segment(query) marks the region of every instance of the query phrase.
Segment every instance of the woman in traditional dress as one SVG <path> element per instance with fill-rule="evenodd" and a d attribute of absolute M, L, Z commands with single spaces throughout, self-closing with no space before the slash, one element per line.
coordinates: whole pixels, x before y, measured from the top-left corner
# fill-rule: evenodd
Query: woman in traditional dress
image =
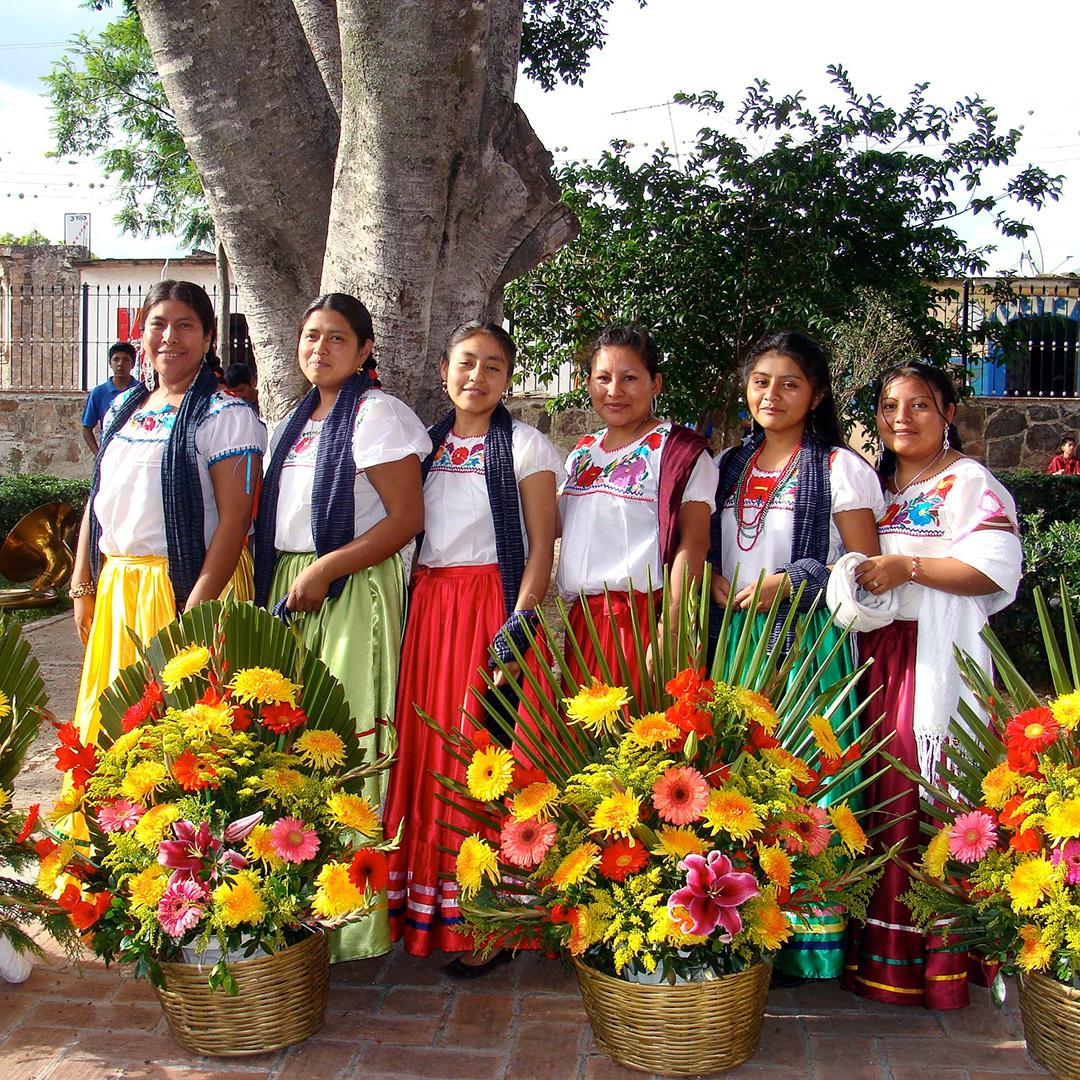
<path fill-rule="evenodd" d="M 399 552 L 424 526 L 419 463 L 431 448 L 427 432 L 412 410 L 381 390 L 374 372 L 372 320 L 363 303 L 345 293 L 330 293 L 317 298 L 302 315 L 298 340 L 298 365 L 313 389 L 275 429 L 257 514 L 254 545 L 256 601 L 294 619 L 305 641 L 343 685 L 368 762 L 390 749 L 405 600 L 405 573 Z M 366 919 L 338 930 L 331 939 L 334 960 L 380 955 L 391 948 L 385 905 Z M 363 793 L 374 808 L 381 808 L 385 787 L 385 772 L 367 778 Z"/>
<path fill-rule="evenodd" d="M 887 508 L 877 522 L 883 554 L 867 560 L 855 571 L 859 586 L 878 596 L 897 589 L 900 616 L 891 625 L 860 636 L 860 651 L 874 660 L 864 679 L 864 692 L 872 696 L 871 716 L 885 712 L 881 735 L 894 734 L 888 752 L 933 780 L 959 698 L 981 711 L 962 681 L 952 653 L 956 645 L 991 671 L 990 651 L 979 635 L 989 616 L 1012 602 L 1019 582 L 1022 556 L 1014 500 L 987 469 L 960 453 L 953 423 L 957 399 L 952 383 L 941 370 L 919 362 L 892 369 L 881 381 L 876 402 L 878 432 L 886 449 L 882 463 Z M 918 931 L 899 897 L 909 886 L 909 877 L 899 865 L 888 863 L 872 899 L 866 924 L 852 931 L 843 985 L 862 996 L 886 1003 L 944 1009 L 968 1004 L 968 959 L 965 947 Z M 872 805 L 892 799 L 871 824 L 888 826 L 874 839 L 881 848 L 903 841 L 902 857 L 914 862 L 920 837 L 918 787 L 892 769 L 876 780 L 866 797 Z"/>
<path fill-rule="evenodd" d="M 640 695 L 641 680 L 631 626 L 631 608 L 641 626 L 646 626 L 649 596 L 663 587 L 665 566 L 670 570 L 670 596 L 675 605 L 681 597 L 683 581 L 700 577 L 709 545 L 709 526 L 717 475 L 703 436 L 654 415 L 654 402 L 662 387 L 659 352 L 652 335 L 637 326 L 615 326 L 603 332 L 589 351 L 587 387 L 592 405 L 607 427 L 581 439 L 566 461 L 567 477 L 559 498 L 563 530 L 556 583 L 562 596 L 573 601 L 569 619 L 586 661 L 587 675 L 603 676 L 587 630 L 580 594 L 585 595 L 604 658 L 616 682 L 620 681 L 617 640 L 620 644 L 631 672 L 632 691 Z M 676 611 L 662 612 L 662 620 L 674 630 Z M 604 591 L 609 595 L 614 629 Z"/>
<path fill-rule="evenodd" d="M 826 354 L 814 340 L 800 332 L 786 331 L 767 335 L 751 350 L 743 370 L 746 400 L 754 424 L 751 436 L 742 446 L 721 454 L 713 522 L 713 627 L 717 629 L 733 576 L 736 580 L 735 615 L 728 638 L 729 661 L 733 658 L 743 619 L 755 617 L 755 638 L 777 635 L 789 608 L 782 604 L 777 625 L 768 624 L 766 614 L 779 590 L 786 598 L 803 582 L 807 583 L 799 605 L 804 612 L 818 601 L 808 629 L 813 641 L 823 632 L 822 657 L 832 651 L 842 631 L 826 627 L 830 616 L 823 597 L 831 565 L 847 550 L 875 556 L 879 550 L 875 521 L 883 506 L 878 478 L 869 463 L 846 447 L 837 415 Z M 845 925 L 841 911 L 824 910 L 811 916 L 809 927 L 802 923 L 776 961 L 776 971 L 791 978 L 837 978 L 843 971 Z M 853 643 L 849 638 L 825 668 L 817 686 L 820 690 L 854 674 L 856 667 Z M 845 707 L 830 718 L 844 747 L 858 736 L 857 720 L 844 727 L 858 703 L 853 690 Z M 756 612 L 749 610 L 760 575 L 762 582 Z M 838 787 L 831 800 L 843 794 Z"/>
<path fill-rule="evenodd" d="M 118 397 L 107 414 L 79 540 L 71 588 L 76 626 L 86 649 L 74 719 L 83 742 L 95 743 L 100 725 L 99 696 L 121 670 L 139 658 L 129 628 L 145 643 L 180 613 L 231 590 L 240 600 L 252 597 L 251 563 L 243 546 L 251 525 L 252 504 L 266 444 L 266 429 L 250 406 L 222 389 L 220 363 L 214 353 L 215 319 L 211 303 L 203 288 L 187 281 L 162 281 L 151 287 L 141 314 L 143 361 L 149 365 L 147 377 Z"/>
<path fill-rule="evenodd" d="M 419 709 L 446 728 L 472 735 L 463 712 L 481 717 L 484 686 L 480 671 L 489 664 L 491 648 L 513 667 L 509 638 L 524 652 L 529 648 L 525 626 L 533 626 L 550 581 L 558 523 L 556 489 L 563 476 L 561 456 L 538 430 L 513 419 L 501 402 L 512 378 L 516 348 L 506 331 L 492 323 L 470 322 L 453 332 L 439 367 L 453 407 L 428 431 L 434 447 L 423 464 L 425 531 L 419 551 L 403 651 L 397 706 L 398 757 L 390 782 L 385 821 L 389 836 L 404 826 L 400 848 L 391 855 L 389 894 L 392 932 L 412 955 L 426 956 L 436 949 L 465 952 L 443 969 L 452 976 L 476 977 L 490 968 L 471 952 L 472 938 L 460 932 L 453 854 L 461 839 L 448 825 L 475 831 L 477 824 L 439 800 L 437 774 L 465 782 L 465 767 L 449 754 L 441 737 L 420 718 Z"/>

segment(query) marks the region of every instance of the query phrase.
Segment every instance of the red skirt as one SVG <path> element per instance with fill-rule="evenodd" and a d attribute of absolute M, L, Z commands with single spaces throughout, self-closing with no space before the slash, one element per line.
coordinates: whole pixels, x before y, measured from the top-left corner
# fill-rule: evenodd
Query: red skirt
<path fill-rule="evenodd" d="M 644 638 L 643 645 L 647 646 L 649 636 L 647 631 L 649 594 L 640 592 L 614 592 L 607 594 L 588 595 L 588 605 L 597 634 L 600 653 L 610 670 L 615 685 L 622 685 L 622 675 L 615 642 L 621 647 L 630 671 L 631 690 L 640 701 L 642 676 L 634 643 L 631 616 L 633 608 Z M 587 628 L 582 605 L 578 598 L 569 610 L 569 623 L 585 659 L 586 671 L 582 673 L 576 656 L 570 648 L 566 649 L 567 662 L 574 677 L 581 683 L 592 677 L 603 679 L 596 652 Z M 659 594 L 653 602 L 659 607 Z M 607 602 L 610 597 L 610 610 Z"/>
<path fill-rule="evenodd" d="M 448 825 L 484 834 L 482 826 L 436 797 L 447 792 L 433 776 L 437 773 L 465 783 L 465 766 L 449 755 L 444 740 L 417 715 L 418 707 L 446 728 L 470 734 L 474 730 L 462 714 L 465 709 L 478 718 L 484 686 L 479 671 L 486 664 L 490 642 L 506 618 L 498 565 L 419 570 L 412 594 L 403 647 L 396 708 L 398 756 L 390 775 L 384 821 L 386 836 L 393 837 L 402 821 L 405 825 L 399 849 L 391 854 L 388 894 L 392 939 L 404 939 L 407 953 L 425 957 L 435 950 L 462 951 L 473 949 L 472 936 L 461 933 L 454 855 L 463 837 Z"/>
<path fill-rule="evenodd" d="M 961 1009 L 969 1003 L 968 979 L 986 986 L 986 970 L 954 938 L 946 945 L 939 935 L 928 935 L 914 925 L 909 911 L 899 898 L 911 884 L 906 870 L 891 861 L 885 868 L 868 907 L 866 924 L 852 923 L 841 986 L 870 1000 L 899 1005 L 920 1005 L 934 1009 Z M 866 716 L 871 720 L 884 713 L 884 720 L 875 732 L 875 740 L 896 732 L 886 750 L 916 772 L 919 767 L 913 720 L 917 622 L 897 621 L 886 627 L 860 636 L 859 653 L 862 658 L 873 657 L 874 661 L 862 679 L 862 696 L 873 695 Z M 920 839 L 919 786 L 890 768 L 871 787 L 864 798 L 871 805 L 899 796 L 870 820 L 870 827 L 887 826 L 873 841 L 878 851 L 903 841 L 900 856 L 909 863 L 917 862 Z M 873 774 L 886 763 L 876 759 L 866 770 Z"/>

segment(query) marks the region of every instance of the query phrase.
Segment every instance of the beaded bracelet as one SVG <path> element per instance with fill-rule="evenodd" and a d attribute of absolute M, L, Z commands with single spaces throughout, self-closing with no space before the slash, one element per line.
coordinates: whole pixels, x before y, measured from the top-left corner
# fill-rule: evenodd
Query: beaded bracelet
<path fill-rule="evenodd" d="M 921 558 L 918 556 L 912 556 L 911 561 L 912 567 L 909 582 L 916 582 L 918 575 L 921 571 Z"/>
<path fill-rule="evenodd" d="M 96 584 L 90 580 L 70 587 L 68 591 L 68 595 L 70 599 L 74 599 L 87 596 L 94 596 L 96 593 Z"/>

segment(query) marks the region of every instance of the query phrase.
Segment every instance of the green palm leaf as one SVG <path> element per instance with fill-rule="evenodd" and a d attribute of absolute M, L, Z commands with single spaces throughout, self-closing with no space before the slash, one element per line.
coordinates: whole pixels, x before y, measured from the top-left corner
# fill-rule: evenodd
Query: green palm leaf
<path fill-rule="evenodd" d="M 10 795 L 28 749 L 37 734 L 46 711 L 47 696 L 37 660 L 33 655 L 29 645 L 22 637 L 18 623 L 6 616 L 0 616 L 0 690 L 8 701 L 7 711 L 0 717 L 0 787 Z"/>

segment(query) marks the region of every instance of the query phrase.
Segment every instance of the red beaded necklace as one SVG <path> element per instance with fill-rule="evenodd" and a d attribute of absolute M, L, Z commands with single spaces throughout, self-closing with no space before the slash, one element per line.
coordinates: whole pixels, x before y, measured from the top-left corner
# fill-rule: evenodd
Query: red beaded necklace
<path fill-rule="evenodd" d="M 763 443 L 747 462 L 737 484 L 735 513 L 737 524 L 737 542 L 740 550 L 747 552 L 753 550 L 764 527 L 766 516 L 777 494 L 795 472 L 802 444 L 797 444 L 777 477 L 765 476 L 753 477 L 753 471 L 765 444 Z M 752 508 L 747 516 L 747 500 L 752 496 L 761 499 L 761 507 L 755 512 Z"/>

